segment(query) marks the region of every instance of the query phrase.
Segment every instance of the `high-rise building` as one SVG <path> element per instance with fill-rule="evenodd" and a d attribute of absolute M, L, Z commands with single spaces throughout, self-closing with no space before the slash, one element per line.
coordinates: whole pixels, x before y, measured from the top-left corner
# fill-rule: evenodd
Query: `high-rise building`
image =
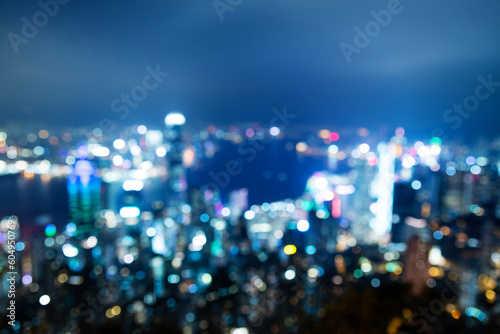
<path fill-rule="evenodd" d="M 411 238 L 407 244 L 407 248 L 404 261 L 404 275 L 405 281 L 411 284 L 411 293 L 415 295 L 420 295 L 426 287 L 426 284 L 429 277 L 429 260 L 428 262 L 430 248 L 428 243 L 427 243 L 415 235 Z"/>
<path fill-rule="evenodd" d="M 177 215 L 181 214 L 180 208 L 187 200 L 186 194 L 187 186 L 185 169 L 183 165 L 183 126 L 185 123 L 185 118 L 183 114 L 176 112 L 170 112 L 165 118 L 165 124 L 167 128 L 165 132 L 165 136 L 170 148 L 167 154 L 168 166 L 168 173 L 166 201 L 169 216 Z"/>
<path fill-rule="evenodd" d="M 101 181 L 93 164 L 88 159 L 80 159 L 75 162 L 72 173 L 67 180 L 67 185 L 69 200 L 69 211 L 71 218 L 75 224 L 81 228 L 83 232 L 87 232 L 91 230 L 91 225 L 94 221 L 95 213 L 99 211 L 101 207 Z"/>
<path fill-rule="evenodd" d="M 395 161 L 395 156 L 394 149 L 392 144 L 379 143 L 377 148 L 379 155 L 377 177 L 374 188 L 374 193 L 377 198 L 375 209 L 375 217 L 370 222 L 370 226 L 381 242 L 389 242 L 389 237 L 388 236 L 392 226 L 393 203 L 394 183 Z"/>

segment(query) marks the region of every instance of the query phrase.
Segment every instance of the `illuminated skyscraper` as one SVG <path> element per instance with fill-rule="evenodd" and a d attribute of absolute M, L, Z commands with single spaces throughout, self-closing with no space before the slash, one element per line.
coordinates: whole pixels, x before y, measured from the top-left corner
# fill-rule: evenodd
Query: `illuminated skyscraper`
<path fill-rule="evenodd" d="M 382 242 L 389 242 L 389 237 L 388 233 L 391 231 L 392 223 L 393 203 L 394 183 L 395 161 L 395 155 L 391 144 L 379 143 L 377 149 L 379 153 L 379 157 L 377 179 L 374 185 L 374 192 L 377 197 L 376 205 L 374 209 L 375 213 L 375 218 L 370 221 L 370 226 Z"/>
<path fill-rule="evenodd" d="M 69 200 L 69 209 L 70 215 L 74 223 L 78 226 L 84 226 L 83 231 L 87 233 L 90 229 L 91 223 L 93 223 L 95 213 L 99 211 L 101 207 L 101 181 L 97 174 L 97 170 L 89 160 L 83 159 L 78 159 L 74 165 L 72 174 L 67 178 L 67 185 Z"/>
<path fill-rule="evenodd" d="M 165 118 L 166 131 L 165 136 L 170 146 L 167 156 L 168 162 L 168 173 L 166 201 L 169 214 L 175 220 L 181 213 L 180 209 L 182 205 L 186 203 L 187 198 L 186 193 L 187 186 L 186 177 L 186 173 L 183 164 L 183 126 L 185 123 L 185 118 L 181 113 L 175 112 L 170 112 Z"/>
<path fill-rule="evenodd" d="M 367 163 L 358 163 L 354 168 L 355 174 L 356 176 L 353 181 L 355 188 L 355 192 L 350 196 L 349 203 L 350 205 L 348 214 L 344 215 L 350 220 L 350 231 L 360 245 L 369 244 L 374 244 L 376 241 L 376 236 L 370 225 L 370 221 L 374 218 L 374 214 L 371 209 L 372 209 L 373 198 L 371 192 L 372 188 L 371 185 L 376 176 L 376 167 L 368 165 Z"/>

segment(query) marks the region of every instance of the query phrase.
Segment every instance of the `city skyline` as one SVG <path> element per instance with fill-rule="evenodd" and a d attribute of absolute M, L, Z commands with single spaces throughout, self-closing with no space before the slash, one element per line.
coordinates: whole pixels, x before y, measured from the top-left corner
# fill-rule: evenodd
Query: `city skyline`
<path fill-rule="evenodd" d="M 437 334 L 497 334 L 500 327 L 500 81 L 500 0 L 471 1 L 461 0 L 302 1 L 298 0 L 115 1 L 47 0 L 26 1 L 0 0 L 0 159 L 0 334 L 103 334 L 219 334 Z"/>

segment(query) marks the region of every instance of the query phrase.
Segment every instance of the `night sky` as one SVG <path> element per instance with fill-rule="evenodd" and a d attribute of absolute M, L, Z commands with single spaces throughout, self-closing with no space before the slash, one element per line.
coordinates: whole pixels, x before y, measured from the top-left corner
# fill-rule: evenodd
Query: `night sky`
<path fill-rule="evenodd" d="M 479 75 L 500 83 L 500 1 L 445 1 L 401 0 L 398 14 L 392 14 L 390 22 L 347 62 L 339 45 L 343 42 L 354 45 L 355 27 L 361 28 L 374 19 L 370 11 L 386 10 L 391 1 L 364 1 L 244 0 L 220 18 L 211 0 L 195 1 L 91 1 L 73 0 L 59 8 L 59 12 L 25 44 L 20 44 L 16 54 L 9 38 L 9 32 L 22 36 L 23 16 L 33 23 L 33 15 L 41 9 L 36 1 L 3 0 L 0 6 L 0 125 L 17 122 L 66 126 L 98 126 L 100 120 L 106 117 L 125 125 L 141 122 L 148 125 L 161 122 L 169 110 L 183 111 L 191 124 L 215 123 L 221 125 L 257 121 L 265 125 L 273 117 L 272 108 L 287 105 L 289 112 L 296 114 L 293 124 L 334 128 L 351 127 L 405 126 L 412 135 L 430 136 L 434 127 L 442 127 L 450 137 L 494 136 L 500 120 L 500 86 L 455 130 L 443 120 L 444 111 L 474 94 Z M 157 67 L 171 74 L 122 120 L 111 109 L 111 102 L 143 82 L 147 66 Z"/>

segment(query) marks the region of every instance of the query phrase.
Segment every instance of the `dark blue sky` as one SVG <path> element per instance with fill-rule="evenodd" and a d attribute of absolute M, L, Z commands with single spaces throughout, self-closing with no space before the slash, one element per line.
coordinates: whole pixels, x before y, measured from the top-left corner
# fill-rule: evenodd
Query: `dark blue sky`
<path fill-rule="evenodd" d="M 369 11 L 387 9 L 389 1 L 277 0 L 244 0 L 231 11 L 224 12 L 224 21 L 220 20 L 211 0 L 195 1 L 176 0 L 162 1 L 93 1 L 73 0 L 59 8 L 59 12 L 15 53 L 8 37 L 9 32 L 22 36 L 22 16 L 31 19 L 40 8 L 36 1 L 3 0 L 0 5 L 0 126 L 11 121 L 45 122 L 50 124 L 97 126 L 102 118 L 107 117 L 124 125 L 140 122 L 147 124 L 161 121 L 169 110 L 182 110 L 191 122 L 227 124 L 238 122 L 256 121 L 266 124 L 272 117 L 272 108 L 285 106 L 296 115 L 295 124 L 334 128 L 347 127 L 405 126 L 416 134 L 428 135 L 438 125 L 452 136 L 485 134 L 493 136 L 500 121 L 500 87 L 485 100 L 456 131 L 442 119 L 446 110 L 475 92 L 479 75 L 500 82 L 500 0 L 473 1 L 467 0 L 422 1 L 400 0 L 402 12 L 392 15 L 391 20 L 348 64 L 339 46 L 342 41 L 354 45 L 355 26 L 362 28 L 373 19 Z M 171 74 L 121 122 L 110 106 L 112 101 L 141 84 L 148 66 L 157 66 Z"/>

